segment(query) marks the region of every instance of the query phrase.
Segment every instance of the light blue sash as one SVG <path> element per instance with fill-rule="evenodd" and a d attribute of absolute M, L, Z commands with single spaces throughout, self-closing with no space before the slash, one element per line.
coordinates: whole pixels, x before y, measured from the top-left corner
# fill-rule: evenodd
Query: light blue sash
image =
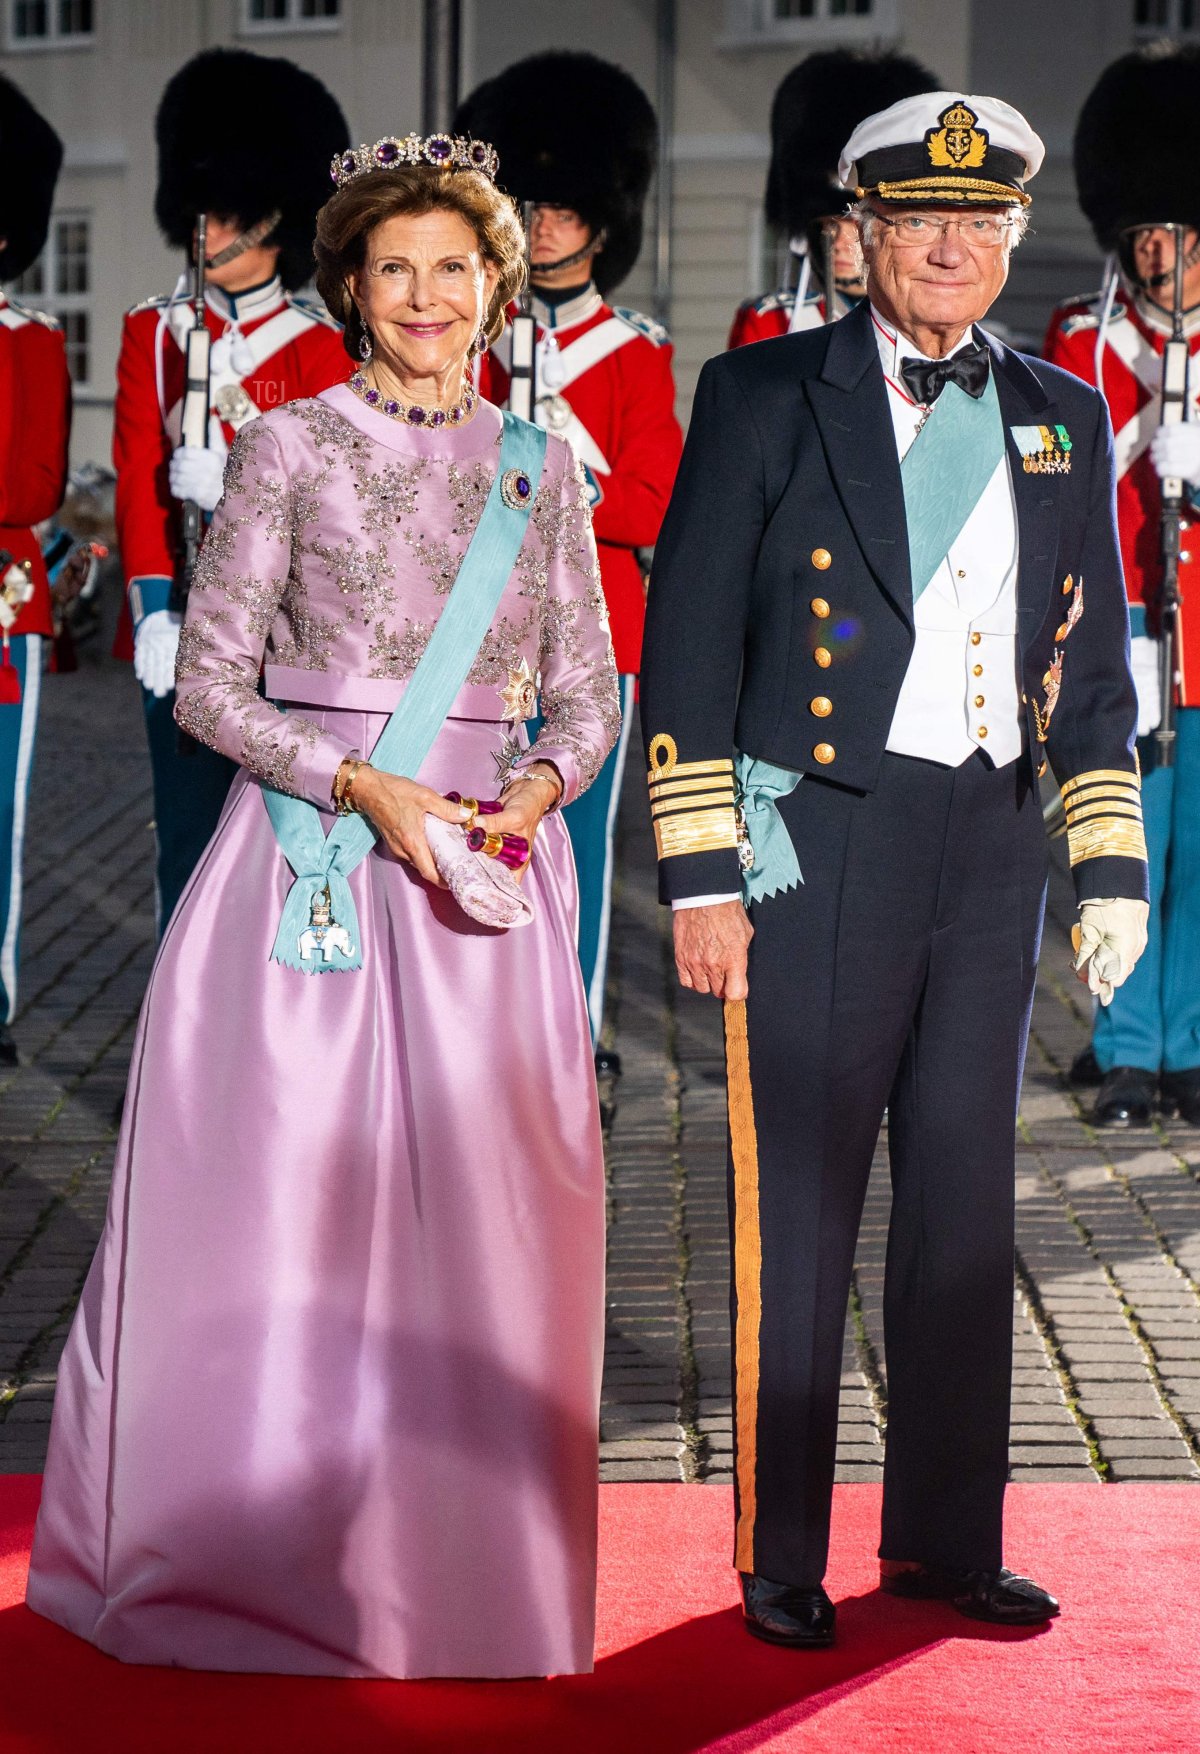
<path fill-rule="evenodd" d="M 932 412 L 900 463 L 908 532 L 914 604 L 927 587 L 963 529 L 1003 456 L 1006 443 L 994 378 L 991 370 L 983 396 L 974 399 L 953 382 L 947 383 L 935 403 Z"/>
<path fill-rule="evenodd" d="M 742 893 L 744 902 L 759 901 L 802 884 L 803 880 L 791 839 L 775 801 L 790 794 L 804 776 L 799 772 L 736 752 L 735 769 L 748 841 L 753 853 L 753 864 L 742 873 Z"/>
<path fill-rule="evenodd" d="M 372 765 L 395 776 L 416 776 L 474 663 L 516 561 L 542 473 L 547 432 L 506 412 L 497 472 L 479 522 L 423 656 L 370 756 Z M 306 973 L 355 969 L 363 964 L 358 919 L 347 878 L 375 844 L 376 831 L 362 815 L 339 817 L 326 837 L 320 812 L 313 804 L 263 785 L 263 795 L 278 842 L 296 878 L 288 893 L 272 952 L 274 961 Z M 321 953 L 303 959 L 299 939 L 309 926 L 313 900 L 328 888 L 332 921 L 345 932 L 348 950 L 334 942 L 342 933 L 330 933 Z M 501 494 L 504 477 L 520 473 L 528 478 L 532 490 L 522 506 L 510 506 Z"/>

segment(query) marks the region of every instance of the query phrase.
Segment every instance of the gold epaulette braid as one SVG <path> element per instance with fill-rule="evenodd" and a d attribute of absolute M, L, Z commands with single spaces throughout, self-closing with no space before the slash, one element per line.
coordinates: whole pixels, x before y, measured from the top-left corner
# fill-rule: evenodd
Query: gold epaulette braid
<path fill-rule="evenodd" d="M 738 840 L 732 759 L 679 763 L 676 743 L 669 735 L 659 734 L 651 741 L 648 783 L 659 860 L 677 855 L 737 848 Z"/>
<path fill-rule="evenodd" d="M 1147 854 L 1143 823 L 1139 775 L 1135 772 L 1120 770 L 1095 770 L 1074 777 L 1061 788 L 1066 819 L 1070 865 L 1074 866 L 1086 860 L 1102 857 L 1119 857 L 1146 860 Z"/>

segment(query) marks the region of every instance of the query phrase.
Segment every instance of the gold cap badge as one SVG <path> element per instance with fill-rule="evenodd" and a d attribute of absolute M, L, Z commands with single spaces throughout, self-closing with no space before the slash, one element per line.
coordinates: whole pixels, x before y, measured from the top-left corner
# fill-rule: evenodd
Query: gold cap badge
<path fill-rule="evenodd" d="M 989 142 L 988 132 L 977 127 L 978 118 L 968 105 L 960 101 L 948 107 L 939 117 L 940 127 L 926 132 L 925 141 L 931 163 L 934 167 L 959 169 L 978 168 L 984 164 Z"/>

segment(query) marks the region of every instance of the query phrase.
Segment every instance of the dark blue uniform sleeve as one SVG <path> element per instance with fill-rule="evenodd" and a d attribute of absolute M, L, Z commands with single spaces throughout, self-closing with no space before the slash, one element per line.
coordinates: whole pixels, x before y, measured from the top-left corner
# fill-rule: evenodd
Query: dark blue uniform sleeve
<path fill-rule="evenodd" d="M 661 900 L 669 902 L 699 895 L 736 892 L 740 886 L 733 774 L 733 739 L 752 579 L 765 522 L 764 462 L 760 437 L 749 403 L 724 359 L 711 360 L 701 372 L 679 473 L 657 544 L 649 590 L 641 682 L 642 723 L 648 757 L 650 798 L 659 862 Z"/>

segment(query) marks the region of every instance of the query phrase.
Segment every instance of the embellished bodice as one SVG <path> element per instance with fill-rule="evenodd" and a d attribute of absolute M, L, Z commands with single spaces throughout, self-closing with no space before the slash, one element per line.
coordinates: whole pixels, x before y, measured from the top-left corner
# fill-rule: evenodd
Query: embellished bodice
<path fill-rule="evenodd" d="M 295 710 L 283 715 L 259 695 L 258 675 L 264 659 L 277 697 L 281 679 L 304 672 L 403 684 L 413 675 L 451 589 L 496 475 L 502 427 L 499 411 L 483 403 L 466 427 L 413 430 L 362 404 L 345 385 L 288 405 L 246 426 L 235 441 L 226 470 L 225 493 L 203 545 L 181 640 L 177 677 L 179 722 L 193 735 L 232 755 L 274 785 L 325 804 L 332 773 L 345 752 Z M 615 676 L 586 497 L 567 445 L 552 439 L 518 559 L 469 676 L 470 715 L 512 721 L 532 716 L 540 677 L 544 725 L 539 749 L 572 771 L 570 790 L 589 784 L 618 730 Z"/>

